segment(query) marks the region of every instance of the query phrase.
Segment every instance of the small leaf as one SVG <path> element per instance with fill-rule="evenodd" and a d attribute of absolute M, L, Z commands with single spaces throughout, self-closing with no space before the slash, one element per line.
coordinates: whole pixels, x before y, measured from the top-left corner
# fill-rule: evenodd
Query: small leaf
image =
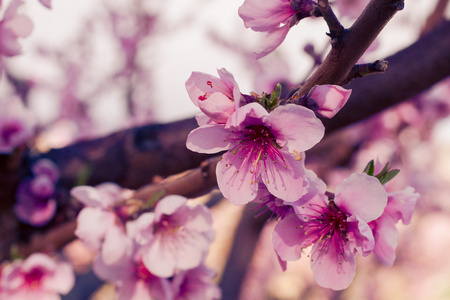
<path fill-rule="evenodd" d="M 395 169 L 387 172 L 386 173 L 379 177 L 377 175 L 377 177 L 381 183 L 382 184 L 384 185 L 385 184 L 395 177 L 400 171 L 401 170 Z"/>
<path fill-rule="evenodd" d="M 374 160 L 371 160 L 366 166 L 363 172 L 364 173 L 368 174 L 370 176 L 374 176 Z"/>

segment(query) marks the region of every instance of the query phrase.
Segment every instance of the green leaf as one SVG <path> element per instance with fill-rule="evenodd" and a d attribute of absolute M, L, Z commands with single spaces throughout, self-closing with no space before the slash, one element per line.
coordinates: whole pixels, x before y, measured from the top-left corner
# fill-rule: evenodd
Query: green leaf
<path fill-rule="evenodd" d="M 374 176 L 374 160 L 371 160 L 366 166 L 363 172 L 364 173 L 368 174 L 370 176 Z"/>
<path fill-rule="evenodd" d="M 400 171 L 401 170 L 395 169 L 387 172 L 379 177 L 377 175 L 377 177 L 381 183 L 382 184 L 384 185 L 385 184 L 395 177 Z"/>

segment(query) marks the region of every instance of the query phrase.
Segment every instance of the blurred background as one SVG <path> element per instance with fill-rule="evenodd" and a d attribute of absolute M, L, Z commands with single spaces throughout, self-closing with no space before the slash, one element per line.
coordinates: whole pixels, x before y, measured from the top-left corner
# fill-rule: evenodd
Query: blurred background
<path fill-rule="evenodd" d="M 245 28 L 237 12 L 243 0 L 137 0 L 121 1 L 103 0 L 53 1 L 51 9 L 46 9 L 37 1 L 28 0 L 20 11 L 33 20 L 34 30 L 28 38 L 21 40 L 23 55 L 3 59 L 4 70 L 0 83 L 0 102 L 19 98 L 32 113 L 37 123 L 37 134 L 33 147 L 42 152 L 145 124 L 167 122 L 193 117 L 199 111 L 190 101 L 183 84 L 194 70 L 216 75 L 217 68 L 225 68 L 233 74 L 243 93 L 271 91 L 276 82 L 284 81 L 296 84 L 303 82 L 315 67 L 314 58 L 304 50 L 313 48 L 313 54 L 323 58 L 329 49 L 326 24 L 320 19 L 304 19 L 290 31 L 286 40 L 275 52 L 258 61 L 253 58 L 253 52 L 257 51 L 264 35 Z M 315 283 L 306 255 L 299 262 L 289 263 L 287 272 L 281 272 L 271 244 L 273 223 L 267 223 L 262 231 L 248 272 L 242 284 L 241 299 L 278 299 L 283 300 L 306 299 L 450 299 L 450 260 L 447 255 L 450 244 L 450 120 L 450 82 L 448 78 L 427 91 L 360 124 L 343 129 L 334 135 L 346 150 L 337 164 L 325 169 L 315 160 L 309 167 L 319 172 L 331 190 L 352 172 L 361 172 L 368 161 L 377 157 L 383 162 L 389 162 L 401 171 L 389 186 L 392 191 L 400 190 L 409 185 L 421 194 L 412 222 L 409 226 L 399 225 L 400 238 L 395 265 L 388 269 L 372 256 L 357 259 L 357 276 L 348 290 L 335 292 L 320 287 Z M 410 45 L 420 37 L 439 0 L 407 0 L 404 9 L 394 17 L 361 60 L 367 62 L 385 58 Z M 216 200 L 212 210 L 217 237 L 207 261 L 209 266 L 218 272 L 218 281 L 222 275 L 240 217 L 248 208 L 238 207 L 223 200 L 216 191 L 198 201 Z M 62 299 L 114 299 L 112 286 L 101 284 L 88 269 L 92 254 L 75 240 L 63 253 L 78 267 L 79 279 L 73 292 Z M 351 26 L 355 16 L 337 8 L 341 0 L 335 0 L 336 11 L 344 26 Z M 441 14 L 448 19 L 450 11 L 448 6 Z M 0 12 L 1 16 L 9 2 L 4 0 Z M 353 0 L 349 5 L 368 2 Z"/>

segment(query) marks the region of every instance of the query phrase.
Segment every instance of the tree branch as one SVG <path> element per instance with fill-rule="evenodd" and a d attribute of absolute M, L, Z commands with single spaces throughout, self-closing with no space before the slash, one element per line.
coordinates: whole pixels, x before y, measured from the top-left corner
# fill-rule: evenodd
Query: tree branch
<path fill-rule="evenodd" d="M 309 92 L 310 89 L 316 85 L 331 84 L 341 85 L 346 79 L 351 70 L 358 60 L 372 43 L 387 23 L 395 14 L 399 10 L 403 8 L 403 0 L 371 0 L 361 15 L 349 29 L 344 34 L 338 43 L 334 45 L 327 56 L 324 61 L 314 73 L 294 95 L 295 97 L 299 98 Z"/>

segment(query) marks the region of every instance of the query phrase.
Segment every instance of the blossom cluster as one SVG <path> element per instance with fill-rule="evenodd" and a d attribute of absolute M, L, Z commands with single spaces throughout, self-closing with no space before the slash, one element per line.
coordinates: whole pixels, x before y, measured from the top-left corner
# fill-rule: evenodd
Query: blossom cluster
<path fill-rule="evenodd" d="M 73 287 L 75 282 L 75 278 L 73 270 L 70 264 L 66 262 L 58 261 L 43 253 L 34 253 L 25 259 L 17 259 L 10 263 L 6 263 L 0 266 L 0 300 L 34 300 L 38 299 L 43 300 L 54 300 L 61 299 L 60 295 L 66 295 Z"/>
<path fill-rule="evenodd" d="M 167 196 L 159 200 L 152 210 L 145 210 L 136 217 L 136 211 L 130 209 L 134 192 L 112 183 L 104 183 L 95 187 L 87 186 L 79 186 L 71 189 L 71 195 L 85 205 L 78 216 L 75 235 L 89 247 L 99 253 L 92 268 L 97 276 L 116 285 L 119 298 L 124 300 L 141 299 L 198 299 L 211 300 L 220 298 L 220 289 L 210 281 L 215 277 L 215 272 L 207 268 L 204 263 L 208 248 L 214 237 L 210 212 L 204 205 L 189 206 L 186 198 L 176 195 Z"/>
<path fill-rule="evenodd" d="M 357 254 L 366 256 L 372 253 L 389 267 L 394 262 L 398 236 L 395 224 L 401 219 L 405 224 L 409 223 L 418 195 L 411 186 L 401 192 L 387 193 L 383 185 L 397 174 L 398 170 L 389 170 L 388 165 L 382 168 L 380 163 L 370 163 L 364 173 L 351 175 L 336 188 L 335 194 L 328 192 L 325 183 L 312 171 L 305 168 L 305 152 L 321 140 L 324 134 L 324 128 L 317 116 L 332 118 L 344 105 L 352 92 L 341 87 L 328 85 L 317 86 L 295 104 L 281 99 L 279 86 L 270 94 L 241 94 L 233 76 L 224 69 L 219 69 L 219 78 L 202 73 L 194 72 L 185 84 L 191 100 L 202 112 L 197 117 L 199 127 L 189 134 L 186 144 L 190 150 L 203 153 L 216 153 L 225 151 L 216 169 L 218 186 L 223 195 L 234 204 L 254 203 L 258 207 L 264 207 L 272 211 L 278 221 L 273 234 L 273 245 L 282 267 L 286 268 L 286 261 L 298 260 L 305 249 L 311 246 L 311 267 L 319 285 L 336 290 L 348 288 L 355 274 L 355 258 Z"/>
<path fill-rule="evenodd" d="M 14 206 L 14 211 L 19 220 L 33 226 L 42 226 L 48 224 L 52 219 L 56 212 L 57 207 L 56 190 L 56 185 L 60 175 L 58 167 L 49 159 L 40 159 L 31 166 L 32 175 L 22 180 L 18 187 L 16 194 L 16 202 Z"/>

